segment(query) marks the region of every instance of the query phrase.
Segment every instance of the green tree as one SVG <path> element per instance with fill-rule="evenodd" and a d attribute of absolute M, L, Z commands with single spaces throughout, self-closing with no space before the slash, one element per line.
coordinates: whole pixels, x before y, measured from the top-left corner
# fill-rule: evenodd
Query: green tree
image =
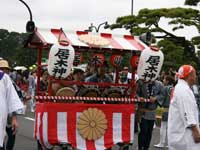
<path fill-rule="evenodd" d="M 24 33 L 10 32 L 9 31 L 4 29 L 0 29 L 0 57 L 1 57 L 9 61 L 10 65 L 12 66 L 16 64 L 16 65 L 20 65 L 29 66 L 35 63 L 37 59 L 37 51 L 29 48 L 24 48 L 24 43 L 27 39 L 28 38 L 28 34 Z"/>
<path fill-rule="evenodd" d="M 150 32 L 156 35 L 155 33 L 161 33 L 161 36 L 155 36 L 155 38 L 159 40 L 157 44 L 165 54 L 165 68 L 172 67 L 178 68 L 181 64 L 186 63 L 194 65 L 200 67 L 200 61 L 199 57 L 195 53 L 195 45 L 199 46 L 199 37 L 195 37 L 191 40 L 186 40 L 185 37 L 181 37 L 174 34 L 173 31 L 181 29 L 182 29 L 186 26 L 193 26 L 197 28 L 200 33 L 200 11 L 195 9 L 187 8 L 169 8 L 171 9 L 164 8 L 161 9 L 144 9 L 140 10 L 137 16 L 132 15 L 128 16 L 125 16 L 117 18 L 116 22 L 110 26 L 111 29 L 120 28 L 124 28 L 130 31 L 134 35 L 140 35 L 147 32 Z M 166 18 L 169 25 L 173 27 L 173 30 L 171 33 L 160 26 L 160 21 L 162 18 Z"/>
<path fill-rule="evenodd" d="M 200 1 L 200 0 L 186 0 L 185 3 L 185 5 L 192 5 L 196 6 Z"/>

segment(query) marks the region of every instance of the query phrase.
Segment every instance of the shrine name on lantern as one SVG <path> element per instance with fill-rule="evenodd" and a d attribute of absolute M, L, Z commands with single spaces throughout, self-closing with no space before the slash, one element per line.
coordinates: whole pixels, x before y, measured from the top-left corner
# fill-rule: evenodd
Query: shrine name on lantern
<path fill-rule="evenodd" d="M 158 66 L 160 62 L 160 56 L 150 56 L 146 62 L 147 63 L 148 63 L 147 67 L 146 67 L 143 75 L 142 75 L 146 81 L 146 79 L 147 79 L 151 80 L 156 77 L 158 70 Z"/>
<path fill-rule="evenodd" d="M 68 63 L 69 51 L 68 49 L 60 49 L 59 47 L 58 52 L 53 56 L 57 56 L 59 59 L 58 58 L 54 64 L 54 66 L 53 71 L 54 75 L 59 74 L 60 76 L 58 77 L 62 77 L 63 74 L 67 72 Z"/>

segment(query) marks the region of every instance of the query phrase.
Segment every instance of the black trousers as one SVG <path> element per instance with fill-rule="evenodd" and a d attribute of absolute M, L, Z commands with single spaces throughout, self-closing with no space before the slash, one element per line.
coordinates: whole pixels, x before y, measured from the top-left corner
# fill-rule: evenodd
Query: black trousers
<path fill-rule="evenodd" d="M 42 146 L 39 141 L 38 139 L 37 141 L 37 150 L 43 150 Z"/>
<path fill-rule="evenodd" d="M 14 134 L 13 133 L 12 127 L 6 127 L 6 130 L 8 138 L 7 141 L 6 146 L 6 150 L 13 150 L 15 142 L 15 139 L 16 135 Z"/>
<path fill-rule="evenodd" d="M 142 118 L 140 125 L 140 131 L 138 137 L 138 147 L 139 149 L 137 150 L 148 150 L 149 148 L 152 136 L 152 134 L 154 123 L 156 121 L 152 120 L 149 120 Z"/>
<path fill-rule="evenodd" d="M 0 147 L 0 150 L 4 150 L 4 148 L 2 147 Z"/>

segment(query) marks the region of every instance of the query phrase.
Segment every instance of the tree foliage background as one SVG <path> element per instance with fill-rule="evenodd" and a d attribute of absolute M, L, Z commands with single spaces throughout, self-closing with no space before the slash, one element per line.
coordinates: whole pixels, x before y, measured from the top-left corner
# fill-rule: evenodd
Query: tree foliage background
<path fill-rule="evenodd" d="M 29 35 L 25 33 L 9 32 L 8 30 L 4 29 L 0 29 L 0 57 L 9 61 L 9 64 L 12 66 L 22 65 L 27 67 L 32 65 L 35 64 L 35 63 L 37 59 L 37 50 L 30 49 L 28 48 L 24 48 L 24 43 L 26 40 L 28 36 Z"/>
<path fill-rule="evenodd" d="M 184 37 L 177 36 L 174 31 L 185 28 L 187 26 L 191 26 L 195 27 L 200 34 L 200 12 L 198 9 L 186 8 L 174 8 L 148 9 L 146 8 L 139 11 L 138 15 L 133 15 L 118 17 L 115 24 L 110 25 L 110 29 L 120 28 L 124 28 L 130 31 L 131 34 L 140 36 L 141 38 L 143 36 L 147 39 L 147 33 L 151 33 L 151 39 L 157 40 L 157 44 L 163 52 L 165 56 L 165 59 L 163 68 L 167 70 L 167 69 L 171 68 L 177 69 L 180 65 L 185 64 L 190 64 L 194 66 L 200 70 L 200 60 L 199 55 L 195 53 L 195 48 L 200 50 L 200 36 L 193 37 L 191 40 L 188 40 Z M 163 18 L 169 21 L 167 25 L 172 26 L 172 32 L 170 32 L 161 27 L 160 23 Z M 197 6 L 200 0 L 186 0 L 184 4 Z M 144 40 L 147 44 L 151 44 L 152 40 L 148 41 L 148 40 Z"/>

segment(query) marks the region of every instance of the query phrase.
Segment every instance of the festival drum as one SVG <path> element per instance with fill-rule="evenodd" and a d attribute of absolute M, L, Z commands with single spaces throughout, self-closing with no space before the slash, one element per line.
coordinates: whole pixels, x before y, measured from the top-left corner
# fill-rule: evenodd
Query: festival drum
<path fill-rule="evenodd" d="M 53 96 L 55 96 L 58 90 L 64 87 L 59 83 L 52 83 L 52 88 Z"/>
<path fill-rule="evenodd" d="M 123 90 L 121 88 L 117 87 L 112 87 L 105 89 L 103 93 L 103 97 L 115 98 L 119 98 L 123 97 Z"/>
<path fill-rule="evenodd" d="M 56 93 L 56 96 L 75 96 L 75 90 L 71 87 L 62 87 L 64 88 L 60 88 Z"/>
<path fill-rule="evenodd" d="M 77 96 L 90 97 L 99 97 L 100 96 L 100 92 L 98 88 L 92 87 L 87 87 L 83 86 L 85 87 L 81 87 L 77 93 Z"/>

